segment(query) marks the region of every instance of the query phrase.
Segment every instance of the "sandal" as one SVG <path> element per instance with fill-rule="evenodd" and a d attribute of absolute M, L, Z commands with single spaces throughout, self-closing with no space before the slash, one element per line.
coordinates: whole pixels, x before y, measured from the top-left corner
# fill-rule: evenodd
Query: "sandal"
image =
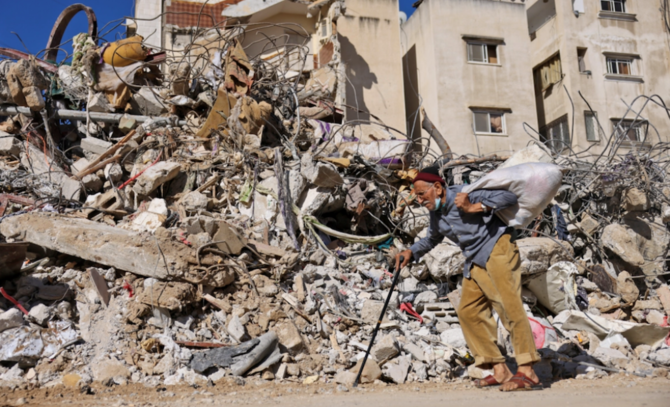
<path fill-rule="evenodd" d="M 524 374 L 520 372 L 518 372 L 508 381 L 517 385 L 516 389 L 506 390 L 501 389 L 501 391 L 521 391 L 542 390 L 543 386 L 541 382 L 536 383 L 532 381 L 529 377 Z"/>
<path fill-rule="evenodd" d="M 478 388 L 493 387 L 500 387 L 501 383 L 496 380 L 493 375 L 489 375 L 483 379 L 479 379 L 474 381 L 474 386 Z"/>

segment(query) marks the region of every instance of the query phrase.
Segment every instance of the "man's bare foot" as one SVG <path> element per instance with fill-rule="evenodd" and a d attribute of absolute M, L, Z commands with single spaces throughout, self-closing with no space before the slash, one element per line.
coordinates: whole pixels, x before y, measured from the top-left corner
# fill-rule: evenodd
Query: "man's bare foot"
<path fill-rule="evenodd" d="M 494 365 L 493 366 L 493 375 L 490 375 L 482 379 L 475 381 L 475 386 L 479 388 L 488 387 L 496 387 L 510 380 L 513 376 L 509 369 L 507 367 L 505 363 L 499 363 Z"/>
<path fill-rule="evenodd" d="M 500 388 L 501 391 L 508 391 L 525 390 L 534 389 L 538 385 L 540 385 L 540 381 L 533 369 L 531 364 L 527 364 L 525 365 L 520 365 L 518 368 L 517 376 L 519 376 L 519 373 L 523 374 L 526 378 L 520 377 L 516 377 L 508 379 Z"/>
<path fill-rule="evenodd" d="M 509 381 L 513 376 L 513 375 L 505 363 L 499 363 L 492 366 L 494 372 L 493 376 L 500 384 L 505 383 Z"/>

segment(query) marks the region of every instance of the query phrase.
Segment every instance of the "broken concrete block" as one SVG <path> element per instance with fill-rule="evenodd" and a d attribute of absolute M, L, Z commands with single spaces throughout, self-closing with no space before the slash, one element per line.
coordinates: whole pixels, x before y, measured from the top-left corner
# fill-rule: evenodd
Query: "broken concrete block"
<path fill-rule="evenodd" d="M 646 317 L 646 321 L 651 324 L 655 324 L 661 326 L 664 324 L 665 319 L 666 315 L 663 313 L 657 310 L 650 310 L 647 315 Z"/>
<path fill-rule="evenodd" d="M 96 174 L 87 174 L 82 180 L 82 182 L 87 190 L 95 192 L 99 192 L 101 189 L 103 185 L 103 183 L 100 179 Z"/>
<path fill-rule="evenodd" d="M 379 320 L 384 303 L 380 301 L 366 300 L 363 304 L 361 311 L 361 319 L 366 323 L 371 324 L 375 324 Z M 384 316 L 385 321 L 387 316 Z"/>
<path fill-rule="evenodd" d="M 243 342 L 247 334 L 244 326 L 237 315 L 234 315 L 228 324 L 227 329 L 229 334 L 239 343 Z"/>
<path fill-rule="evenodd" d="M 598 222 L 593 218 L 587 214 L 584 214 L 581 221 L 578 225 L 584 232 L 591 236 L 597 231 L 600 226 L 599 222 Z"/>
<path fill-rule="evenodd" d="M 80 158 L 70 166 L 73 174 L 77 174 L 85 169 L 90 165 L 90 161 L 85 158 Z"/>
<path fill-rule="evenodd" d="M 618 224 L 612 224 L 607 226 L 603 230 L 601 240 L 604 247 L 610 250 L 618 256 L 624 261 L 632 266 L 640 267 L 646 262 L 625 226 Z"/>
<path fill-rule="evenodd" d="M 182 198 L 181 203 L 184 207 L 187 212 L 196 212 L 208 209 L 207 208 L 208 202 L 207 196 L 201 193 L 196 191 L 192 191 Z"/>
<path fill-rule="evenodd" d="M 633 211 L 644 211 L 648 209 L 648 202 L 647 197 L 645 191 L 635 188 L 629 188 L 624 194 L 622 203 L 625 210 L 630 212 Z"/>
<path fill-rule="evenodd" d="M 190 273 L 188 259 L 194 255 L 192 249 L 182 243 L 159 239 L 161 251 L 157 246 L 155 238 L 104 224 L 83 219 L 68 218 L 45 212 L 33 212 L 5 219 L 0 225 L 0 232 L 6 237 L 12 237 L 67 254 L 147 277 L 162 279 L 170 278 L 182 278 Z M 155 266 L 163 263 L 163 254 L 169 268 Z"/>
<path fill-rule="evenodd" d="M 89 111 L 94 112 L 102 112 L 106 113 L 113 112 L 114 108 L 110 105 L 108 100 L 105 94 L 100 92 L 93 95 L 93 97 L 89 99 L 86 106 Z"/>
<path fill-rule="evenodd" d="M 453 328 L 445 331 L 440 334 L 440 339 L 442 343 L 449 345 L 455 348 L 461 348 L 467 346 L 462 330 L 459 326 L 458 328 Z"/>
<path fill-rule="evenodd" d="M 121 180 L 123 176 L 123 170 L 121 165 L 114 163 L 110 163 L 105 166 L 104 171 L 105 178 L 109 180 L 115 184 Z"/>
<path fill-rule="evenodd" d="M 167 218 L 168 212 L 165 200 L 158 198 L 156 198 L 151 201 L 147 210 L 138 214 L 128 226 L 124 225 L 124 227 L 138 232 L 147 231 L 153 233 L 164 224 Z"/>
<path fill-rule="evenodd" d="M 112 380 L 117 377 L 122 377 L 127 378 L 130 376 L 130 372 L 123 362 L 113 359 L 107 359 L 103 361 L 95 363 L 91 363 L 91 370 L 94 380 L 100 382 L 105 382 L 109 380 Z"/>
<path fill-rule="evenodd" d="M 397 355 L 398 355 L 399 351 L 398 345 L 395 339 L 392 335 L 386 335 L 374 345 L 371 351 L 371 355 L 376 361 L 380 362 L 391 359 Z"/>
<path fill-rule="evenodd" d="M 215 242 L 221 242 L 216 244 L 217 248 L 222 251 L 229 254 L 239 255 L 245 246 L 245 244 L 227 223 L 223 222 L 217 222 L 217 230 L 212 239 Z"/>
<path fill-rule="evenodd" d="M 29 317 L 39 325 L 45 326 L 47 321 L 49 320 L 52 314 L 51 309 L 47 306 L 43 304 L 38 304 L 30 309 L 29 313 Z"/>
<path fill-rule="evenodd" d="M 18 140 L 13 136 L 3 131 L 0 131 L 0 155 L 7 155 L 14 156 L 18 157 L 20 153 L 20 144 Z"/>
<path fill-rule="evenodd" d="M 617 293 L 621 295 L 623 300 L 627 303 L 633 303 L 638 299 L 639 295 L 639 290 L 635 284 L 629 273 L 626 271 L 622 271 L 617 277 Z"/>
<path fill-rule="evenodd" d="M 440 243 L 423 257 L 423 260 L 427 266 L 431 276 L 439 280 L 443 280 L 453 275 L 462 274 L 465 261 L 465 259 L 460 248 L 452 244 Z"/>
<path fill-rule="evenodd" d="M 181 169 L 181 165 L 177 163 L 162 161 L 150 167 L 137 179 L 133 189 L 136 193 L 143 195 L 148 195 L 161 185 L 175 178 Z"/>
<path fill-rule="evenodd" d="M 526 275 L 544 272 L 552 265 L 561 261 L 571 261 L 574 254 L 574 250 L 568 242 L 563 242 L 559 245 L 555 240 L 547 238 L 537 237 L 532 238 L 520 239 L 516 241 L 519 248 L 522 274 Z"/>
<path fill-rule="evenodd" d="M 10 309 L 0 314 L 0 332 L 13 328 L 21 326 L 23 323 L 23 313 L 16 308 L 10 308 Z"/>
<path fill-rule="evenodd" d="M 27 87 L 23 87 L 22 91 L 27 104 L 29 108 L 33 111 L 38 112 L 45 108 L 45 102 L 40 89 L 35 86 L 29 86 Z"/>
<path fill-rule="evenodd" d="M 360 378 L 360 383 L 371 383 L 380 378 L 382 374 L 382 372 L 378 364 L 374 360 L 368 359 L 366 363 Z M 357 363 L 349 372 L 354 373 L 356 376 L 360 370 L 363 360 L 364 359 L 360 359 Z"/>
<path fill-rule="evenodd" d="M 299 353 L 303 350 L 304 344 L 300 333 L 297 329 L 293 323 L 288 322 L 284 322 L 276 325 L 276 332 L 279 339 L 279 344 L 288 350 L 288 352 L 294 355 Z"/>
<path fill-rule="evenodd" d="M 109 142 L 97 138 L 91 137 L 86 137 L 81 139 L 80 146 L 84 151 L 90 153 L 99 155 L 105 152 L 114 145 Z"/>
<path fill-rule="evenodd" d="M 119 122 L 118 129 L 124 133 L 128 133 L 129 132 L 137 126 L 137 121 L 133 118 L 126 114 L 124 114 L 121 118 Z"/>
<path fill-rule="evenodd" d="M 151 116 L 159 116 L 168 111 L 167 105 L 163 102 L 163 98 L 158 93 L 153 91 L 150 87 L 143 87 L 133 95 L 131 103 L 133 105 L 140 111 L 142 115 Z"/>
<path fill-rule="evenodd" d="M 316 162 L 312 161 L 312 156 L 308 154 L 305 154 L 302 159 L 302 174 L 310 183 L 319 187 L 330 188 L 342 185 L 344 181 L 338 170 L 333 164 L 321 162 Z"/>
<path fill-rule="evenodd" d="M 405 343 L 407 344 L 403 344 L 403 348 L 407 353 L 411 354 L 414 359 L 420 361 L 426 361 L 426 357 L 424 349 L 417 345 L 413 343 Z"/>
<path fill-rule="evenodd" d="M 397 384 L 404 384 L 406 380 L 411 364 L 410 358 L 406 357 L 401 357 L 396 359 L 398 363 L 388 363 L 384 365 L 384 376 L 392 381 Z"/>

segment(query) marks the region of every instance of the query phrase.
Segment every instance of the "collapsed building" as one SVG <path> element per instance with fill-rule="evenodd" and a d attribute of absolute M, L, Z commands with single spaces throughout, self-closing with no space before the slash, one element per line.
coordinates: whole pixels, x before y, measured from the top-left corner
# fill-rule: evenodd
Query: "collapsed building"
<path fill-rule="evenodd" d="M 89 18 L 89 32 L 74 37 L 74 56 L 69 65 L 3 48 L 0 64 L 0 112 L 8 118 L 0 124 L 0 259 L 3 263 L 0 305 L 0 385 L 18 388 L 63 384 L 91 393 L 93 382 L 108 386 L 139 382 L 148 386 L 209 383 L 252 376 L 283 382 L 352 384 L 387 296 L 392 300 L 361 381 L 440 382 L 484 377 L 486 372 L 474 367 L 457 317 L 464 258 L 458 247 L 446 240 L 418 262 L 402 270 L 398 291 L 389 292 L 393 256 L 426 233 L 428 211 L 414 202 L 410 183 L 418 169 L 438 159 L 448 182 L 456 184 L 472 183 L 494 170 L 523 163 L 552 162 L 564 168 L 563 185 L 550 205 L 528 228 L 518 229 L 524 284 L 523 298 L 542 358 L 535 369 L 545 383 L 570 377 L 592 379 L 616 373 L 667 377 L 670 364 L 668 263 L 670 191 L 666 185 L 667 149 L 662 142 L 647 150 L 618 151 L 626 137 L 614 130 L 603 154 L 591 161 L 580 152 L 560 154 L 539 139 L 509 155 L 467 156 L 423 114 L 420 121 L 429 137 L 406 137 L 401 94 L 392 104 L 383 92 L 403 90 L 385 86 L 380 72 L 369 87 L 350 78 L 364 73 L 343 62 L 352 56 L 342 44 L 345 30 L 387 29 L 397 33 L 397 21 L 367 21 L 362 1 L 242 1 L 218 10 L 217 3 L 160 2 L 157 14 L 128 22 L 128 38 L 110 43 L 99 38 L 94 11 L 82 5 L 69 6 L 57 21 L 50 42 L 56 46 L 71 16 L 83 10 Z M 360 54 L 379 51 L 354 34 L 348 37 Z M 511 356 L 509 333 L 500 325 L 498 343 Z M 152 23 L 161 18 L 160 30 L 144 31 L 143 18 Z M 664 108 L 662 98 L 648 97 L 648 108 Z M 226 17 L 204 22 L 215 11 Z M 352 97 L 346 86 L 364 88 Z M 383 100 L 390 109 L 374 105 Z"/>

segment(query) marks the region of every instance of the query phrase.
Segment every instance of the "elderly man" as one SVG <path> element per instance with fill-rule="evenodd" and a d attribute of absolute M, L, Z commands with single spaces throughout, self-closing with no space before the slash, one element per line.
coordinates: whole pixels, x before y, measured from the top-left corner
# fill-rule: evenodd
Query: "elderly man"
<path fill-rule="evenodd" d="M 475 383 L 477 387 L 500 386 L 503 391 L 529 390 L 542 388 L 531 364 L 541 360 L 536 350 L 530 325 L 521 300 L 521 277 L 519 252 L 515 242 L 513 229 L 506 226 L 494 213 L 517 203 L 517 197 L 512 192 L 501 190 L 478 190 L 467 194 L 461 192 L 462 186 L 446 187 L 437 167 L 428 167 L 420 172 L 414 180 L 414 192 L 418 202 L 430 211 L 430 223 L 427 236 L 396 256 L 396 267 L 405 267 L 412 258 L 417 260 L 441 242 L 445 236 L 459 245 L 465 257 L 464 274 L 461 299 L 457 312 L 466 341 L 478 367 L 488 369 L 493 368 L 493 374 Z M 497 345 L 497 324 L 492 313 L 494 309 L 511 335 L 518 371 L 515 375 L 511 374 Z M 401 255 L 405 261 L 400 262 Z"/>

